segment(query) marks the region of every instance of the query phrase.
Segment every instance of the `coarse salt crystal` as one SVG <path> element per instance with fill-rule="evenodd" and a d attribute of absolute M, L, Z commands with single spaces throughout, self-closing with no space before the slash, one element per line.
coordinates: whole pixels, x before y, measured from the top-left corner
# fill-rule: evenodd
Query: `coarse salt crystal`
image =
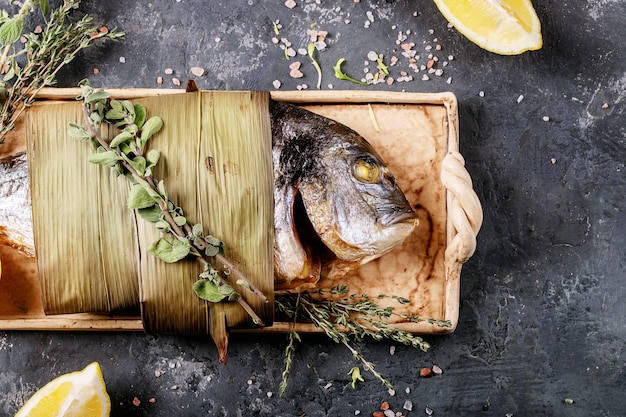
<path fill-rule="evenodd" d="M 274 80 L 273 83 L 273 85 L 275 89 L 279 89 L 281 86 L 281 81 L 279 80 Z"/>
<path fill-rule="evenodd" d="M 484 91 L 481 91 L 477 94 L 481 97 L 484 97 L 485 94 Z"/>
<path fill-rule="evenodd" d="M 516 103 L 520 103 L 524 98 L 524 96 L 523 95 L 519 95 L 516 101 L 518 102 Z"/>
<path fill-rule="evenodd" d="M 173 72 L 173 69 L 170 68 L 166 68 L 164 71 L 165 74 L 169 75 L 173 74 L 174 70 Z"/>
<path fill-rule="evenodd" d="M 543 121 L 548 122 L 550 119 L 548 116 L 543 116 Z"/>
<path fill-rule="evenodd" d="M 428 81 L 430 79 L 428 75 L 424 74 L 421 79 L 424 81 Z"/>
<path fill-rule="evenodd" d="M 449 77 L 446 81 L 447 84 L 451 84 L 452 80 L 452 77 Z"/>
<path fill-rule="evenodd" d="M 193 75 L 200 77 L 200 76 L 204 75 L 205 71 L 203 68 L 199 67 L 191 67 L 191 69 L 190 70 Z"/>
<path fill-rule="evenodd" d="M 173 78 L 172 81 L 173 84 L 177 86 L 180 86 L 181 85 L 181 81 L 177 78 Z"/>
<path fill-rule="evenodd" d="M 120 63 L 124 63 L 126 62 L 126 58 L 122 56 L 120 58 L 119 56 L 119 61 Z"/>
<path fill-rule="evenodd" d="M 412 411 L 413 407 L 413 403 L 409 400 L 406 400 L 403 405 L 403 409 L 408 411 Z"/>
<path fill-rule="evenodd" d="M 293 0 L 288 0 L 284 3 L 287 8 L 292 9 L 296 6 L 296 2 Z"/>

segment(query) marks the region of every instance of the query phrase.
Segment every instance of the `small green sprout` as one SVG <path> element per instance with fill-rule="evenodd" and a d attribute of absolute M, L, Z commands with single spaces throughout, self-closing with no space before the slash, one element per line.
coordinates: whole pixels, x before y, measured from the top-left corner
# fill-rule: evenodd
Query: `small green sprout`
<path fill-rule="evenodd" d="M 340 80 L 344 80 L 352 82 L 361 85 L 366 86 L 370 85 L 368 83 L 358 80 L 355 79 L 351 77 L 344 73 L 341 69 L 341 65 L 345 62 L 345 58 L 340 58 L 337 62 L 333 68 L 335 75 L 336 78 Z"/>
<path fill-rule="evenodd" d="M 356 383 L 359 382 L 357 381 L 364 382 L 364 380 L 361 374 L 360 369 L 359 367 L 352 367 L 348 373 L 351 377 L 352 380 L 351 385 L 353 389 L 356 388 Z"/>
<path fill-rule="evenodd" d="M 318 75 L 318 80 L 316 85 L 317 89 L 321 89 L 322 73 L 321 67 L 317 61 L 314 56 L 315 50 L 316 52 L 315 44 L 311 42 L 311 43 L 308 44 L 307 52 L 310 59 L 311 59 L 312 63 L 316 70 Z"/>

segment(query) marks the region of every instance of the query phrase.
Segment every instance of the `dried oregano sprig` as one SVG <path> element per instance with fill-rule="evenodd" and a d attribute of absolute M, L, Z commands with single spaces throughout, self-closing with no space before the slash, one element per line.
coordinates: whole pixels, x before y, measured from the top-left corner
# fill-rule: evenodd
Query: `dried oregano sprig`
<path fill-rule="evenodd" d="M 148 118 L 146 108 L 141 104 L 110 99 L 110 94 L 103 90 L 94 90 L 86 80 L 80 83 L 81 95 L 76 98 L 82 102 L 85 126 L 71 123 L 69 129 L 69 135 L 82 140 L 89 140 L 96 151 L 88 156 L 89 162 L 111 167 L 117 175 L 123 175 L 132 183 L 127 203 L 129 208 L 135 210 L 145 220 L 153 223 L 162 234 L 161 238 L 149 248 L 150 252 L 165 262 L 171 263 L 179 261 L 190 256 L 194 257 L 204 266 L 199 279 L 194 283 L 193 289 L 197 296 L 210 302 L 219 302 L 225 300 L 238 302 L 258 325 L 263 325 L 262 321 L 242 297 L 222 276 L 220 272 L 207 261 L 206 257 L 215 257 L 229 272 L 238 278 L 237 284 L 267 300 L 260 290 L 251 284 L 237 268 L 224 257 L 223 242 L 211 235 L 204 235 L 202 225 L 193 223 L 185 217 L 184 210 L 169 199 L 165 183 L 153 178 L 153 169 L 160 159 L 160 152 L 154 149 L 147 150 L 148 140 L 161 130 L 164 121 L 158 116 Z M 120 131 L 109 143 L 102 137 L 100 132 L 102 123 L 109 124 Z"/>
<path fill-rule="evenodd" d="M 426 321 L 440 327 L 451 327 L 450 321 L 445 320 L 423 319 L 412 314 L 397 314 L 392 307 L 380 307 L 376 300 L 393 300 L 402 305 L 410 302 L 405 298 L 397 296 L 379 295 L 373 298 L 366 294 L 358 295 L 349 293 L 348 286 L 339 285 L 331 288 L 298 294 L 282 295 L 275 300 L 278 311 L 294 322 L 311 322 L 336 343 L 341 343 L 349 349 L 355 360 L 361 361 L 365 369 L 371 372 L 388 388 L 392 388 L 392 384 L 375 370 L 375 365 L 365 359 L 359 351 L 353 346 L 352 341 L 359 342 L 369 337 L 377 341 L 390 340 L 427 351 L 431 346 L 419 336 L 401 329 L 389 323 L 389 319 L 395 316 L 400 322 L 415 323 Z M 283 376 L 278 392 L 283 393 L 286 388 L 289 369 L 296 339 L 293 330 L 289 335 L 289 343 Z"/>
<path fill-rule="evenodd" d="M 50 12 L 48 0 L 26 0 L 16 15 L 11 16 L 4 10 L 0 10 L 0 42 L 1 46 L 0 63 L 0 143 L 3 143 L 5 134 L 14 128 L 15 123 L 25 109 L 34 102 L 36 94 L 44 87 L 54 85 L 56 81 L 55 77 L 59 70 L 74 59 L 80 51 L 92 45 L 99 39 L 117 40 L 125 35 L 115 29 L 99 28 L 93 24 L 91 17 L 87 15 L 75 22 L 68 22 L 71 11 L 77 8 L 80 2 L 76 0 L 65 0 L 62 5 Z M 40 33 L 25 32 L 26 17 L 37 9 L 38 5 L 46 21 Z"/>

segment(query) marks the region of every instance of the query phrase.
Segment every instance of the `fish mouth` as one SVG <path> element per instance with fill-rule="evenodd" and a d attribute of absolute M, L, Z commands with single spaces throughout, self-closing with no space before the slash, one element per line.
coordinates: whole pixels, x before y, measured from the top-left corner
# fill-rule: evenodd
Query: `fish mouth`
<path fill-rule="evenodd" d="M 419 220 L 416 212 L 409 208 L 392 207 L 385 209 L 379 211 L 383 212 L 379 215 L 378 220 L 379 223 L 384 226 L 389 226 L 394 225 L 400 223 L 414 223 L 416 226 Z"/>

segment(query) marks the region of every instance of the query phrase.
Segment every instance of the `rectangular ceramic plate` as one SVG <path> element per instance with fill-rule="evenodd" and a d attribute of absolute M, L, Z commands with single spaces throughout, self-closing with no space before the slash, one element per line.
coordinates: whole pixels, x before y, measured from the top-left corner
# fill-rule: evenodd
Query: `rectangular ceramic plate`
<path fill-rule="evenodd" d="M 409 303 L 402 306 L 394 304 L 398 313 L 415 315 L 425 319 L 449 320 L 453 326 L 441 329 L 426 322 L 404 323 L 401 319 L 391 321 L 415 333 L 445 333 L 453 331 L 457 323 L 459 306 L 460 268 L 447 268 L 445 260 L 446 246 L 452 226 L 447 214 L 448 191 L 440 181 L 442 162 L 448 151 L 458 151 L 458 120 L 456 99 L 451 93 L 429 94 L 356 91 L 304 91 L 300 92 L 272 92 L 273 99 L 297 104 L 348 125 L 366 138 L 383 157 L 419 216 L 420 224 L 402 247 L 362 267 L 342 280 L 352 294 L 368 294 L 373 297 L 383 294 L 407 298 Z M 51 315 L 44 314 L 35 260 L 27 258 L 13 248 L 0 245 L 0 257 L 3 271 L 0 280 L 0 330 L 123 330 L 142 331 L 143 327 L 140 317 L 114 316 L 86 313 Z M 156 95 L 180 93 L 172 90 L 128 89 L 112 89 L 112 96 L 120 98 L 135 98 Z M 73 100 L 78 94 L 77 89 L 49 89 L 41 95 L 42 100 Z M 294 323 L 276 322 L 260 331 L 288 331 L 294 328 Z M 312 324 L 295 324 L 295 329 L 302 332 L 318 331 Z M 324 286 L 331 287 L 339 282 L 323 282 Z"/>

